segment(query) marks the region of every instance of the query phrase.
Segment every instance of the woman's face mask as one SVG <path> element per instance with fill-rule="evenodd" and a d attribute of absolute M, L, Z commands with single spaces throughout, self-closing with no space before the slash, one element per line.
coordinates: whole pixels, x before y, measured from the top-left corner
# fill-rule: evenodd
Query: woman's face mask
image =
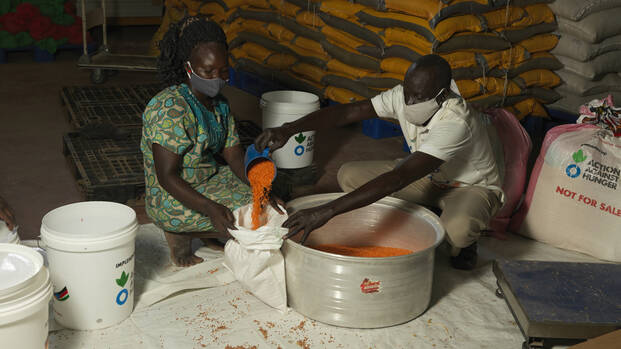
<path fill-rule="evenodd" d="M 404 110 L 404 118 L 409 122 L 417 126 L 422 126 L 426 122 L 440 109 L 440 105 L 438 104 L 436 100 L 439 95 L 445 91 L 443 87 L 436 96 L 426 101 L 409 105 L 405 105 Z"/>
<path fill-rule="evenodd" d="M 186 72 L 189 78 L 191 86 L 199 92 L 212 98 L 215 97 L 226 84 L 226 81 L 218 77 L 219 78 L 206 79 L 199 76 L 194 72 L 189 61 L 188 60 L 187 65 Z"/>

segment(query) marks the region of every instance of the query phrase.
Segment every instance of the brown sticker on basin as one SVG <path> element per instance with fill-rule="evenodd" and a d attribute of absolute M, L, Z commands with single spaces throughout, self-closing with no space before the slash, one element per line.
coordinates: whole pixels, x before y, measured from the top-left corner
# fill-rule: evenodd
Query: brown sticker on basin
<path fill-rule="evenodd" d="M 379 292 L 380 290 L 381 281 L 372 281 L 367 278 L 365 278 L 360 285 L 361 292 L 366 294 Z"/>

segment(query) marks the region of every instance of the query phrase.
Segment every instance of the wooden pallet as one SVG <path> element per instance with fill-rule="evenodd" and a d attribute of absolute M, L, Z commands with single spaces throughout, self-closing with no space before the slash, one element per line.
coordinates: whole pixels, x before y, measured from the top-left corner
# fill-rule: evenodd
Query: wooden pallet
<path fill-rule="evenodd" d="M 138 198 L 144 194 L 145 186 L 142 154 L 139 146 L 140 134 L 136 133 L 124 140 L 104 139 L 89 139 L 76 131 L 63 135 L 63 153 L 81 191 L 85 196 L 87 200 L 99 200 L 119 202 L 125 203 L 129 200 Z"/>
<path fill-rule="evenodd" d="M 144 85 L 120 86 L 75 86 L 63 87 L 60 94 L 61 102 L 66 106 L 68 120 L 75 128 L 80 129 L 88 125 L 109 124 L 122 128 L 137 128 L 142 126 L 142 114 L 149 100 L 163 89 L 161 84 L 146 84 Z"/>
<path fill-rule="evenodd" d="M 73 86 L 61 88 L 61 101 L 67 109 L 67 116 L 69 121 L 75 128 L 80 129 L 90 124 L 109 124 L 117 127 L 128 128 L 140 128 L 142 125 L 142 113 L 146 104 L 137 100 L 133 87 L 110 87 L 88 86 Z"/>

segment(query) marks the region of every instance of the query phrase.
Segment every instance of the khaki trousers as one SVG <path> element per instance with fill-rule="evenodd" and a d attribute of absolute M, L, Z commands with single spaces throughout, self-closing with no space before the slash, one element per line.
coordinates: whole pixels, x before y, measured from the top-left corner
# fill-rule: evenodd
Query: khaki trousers
<path fill-rule="evenodd" d="M 494 192 L 484 187 L 472 186 L 453 188 L 442 188 L 432 183 L 429 178 L 425 177 L 392 194 L 391 196 L 425 206 L 440 208 L 442 212 L 440 218 L 446 230 L 448 242 L 455 248 L 464 248 L 478 240 L 483 230 L 487 229 L 489 221 L 501 207 L 501 202 Z M 389 160 L 385 161 L 358 161 L 346 163 L 340 168 L 337 177 L 338 183 L 343 191 L 349 192 L 365 184 L 376 177 L 393 169 L 399 160 Z"/>

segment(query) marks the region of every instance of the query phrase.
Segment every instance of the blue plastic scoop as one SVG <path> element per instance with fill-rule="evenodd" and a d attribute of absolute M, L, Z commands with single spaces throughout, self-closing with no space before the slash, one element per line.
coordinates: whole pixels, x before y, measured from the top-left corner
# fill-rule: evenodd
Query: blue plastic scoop
<path fill-rule="evenodd" d="M 274 166 L 274 177 L 272 181 L 276 178 L 277 168 L 275 164 L 269 155 L 269 148 L 266 147 L 262 152 L 258 152 L 253 144 L 251 144 L 246 151 L 244 163 L 246 177 L 248 178 L 248 171 L 252 166 L 254 164 L 262 160 L 266 160 L 271 162 Z"/>

